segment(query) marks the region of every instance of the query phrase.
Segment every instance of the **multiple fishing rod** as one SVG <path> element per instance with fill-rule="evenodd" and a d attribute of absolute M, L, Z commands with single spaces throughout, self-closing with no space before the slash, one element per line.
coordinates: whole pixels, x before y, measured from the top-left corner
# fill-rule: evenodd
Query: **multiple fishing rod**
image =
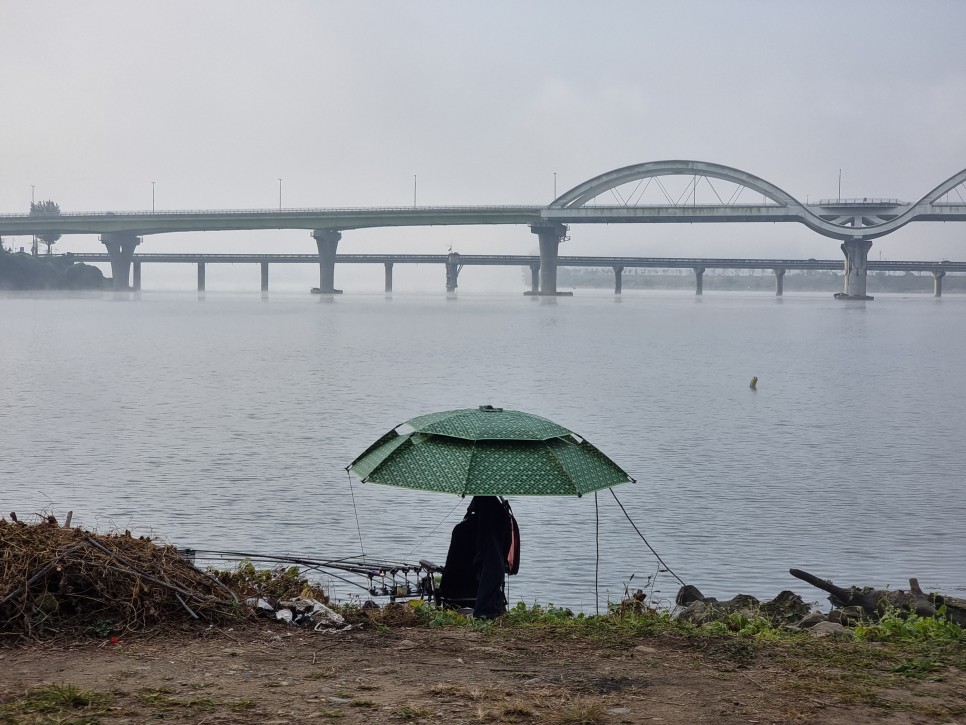
<path fill-rule="evenodd" d="M 348 585 L 366 591 L 370 596 L 387 597 L 392 601 L 398 598 L 434 596 L 436 583 L 434 575 L 443 571 L 442 567 L 423 559 L 416 564 L 371 559 L 367 557 L 349 557 L 326 560 L 318 560 L 286 555 L 271 555 L 248 552 L 209 550 L 184 548 L 178 552 L 188 558 L 216 559 L 226 561 L 243 561 L 276 564 L 288 564 L 323 573 Z M 363 577 L 369 582 L 367 586 L 335 571 Z"/>

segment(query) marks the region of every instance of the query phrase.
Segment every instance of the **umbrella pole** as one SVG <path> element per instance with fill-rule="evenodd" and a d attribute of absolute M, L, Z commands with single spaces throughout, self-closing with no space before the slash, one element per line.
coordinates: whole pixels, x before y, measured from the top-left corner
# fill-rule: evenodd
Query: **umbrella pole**
<path fill-rule="evenodd" d="M 595 507 L 595 606 L 596 614 L 600 615 L 599 604 L 599 562 L 600 558 L 599 539 L 599 519 L 598 498 L 596 490 L 594 493 Z"/>

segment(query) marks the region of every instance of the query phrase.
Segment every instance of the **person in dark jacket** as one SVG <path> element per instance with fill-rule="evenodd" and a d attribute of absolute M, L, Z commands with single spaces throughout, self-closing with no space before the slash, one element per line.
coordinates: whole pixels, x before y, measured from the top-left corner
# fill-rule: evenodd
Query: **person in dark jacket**
<path fill-rule="evenodd" d="M 476 517 L 476 549 L 473 561 L 478 583 L 474 613 L 474 617 L 480 619 L 492 619 L 506 612 L 507 606 L 504 590 L 504 583 L 507 570 L 507 553 L 510 549 L 511 537 L 511 526 L 507 509 L 497 497 L 489 496 L 477 496 L 472 499 L 468 510 L 469 514 Z"/>
<path fill-rule="evenodd" d="M 492 619 L 506 612 L 507 606 L 504 590 L 504 576 L 511 571 L 508 560 L 511 550 L 518 557 L 518 548 L 513 547 L 513 530 L 508 505 L 495 496 L 476 496 L 471 501 L 464 519 L 454 528 L 439 588 L 440 600 L 452 606 L 473 607 L 474 618 Z"/>

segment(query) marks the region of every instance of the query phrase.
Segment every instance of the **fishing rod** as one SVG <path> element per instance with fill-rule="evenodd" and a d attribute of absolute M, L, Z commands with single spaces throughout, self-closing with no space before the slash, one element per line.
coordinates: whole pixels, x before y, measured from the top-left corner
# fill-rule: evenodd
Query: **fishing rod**
<path fill-rule="evenodd" d="M 409 582 L 409 575 L 419 576 L 424 573 L 430 576 L 443 568 L 422 559 L 418 564 L 389 561 L 358 560 L 351 557 L 327 560 L 319 560 L 287 555 L 271 555 L 249 552 L 195 549 L 182 549 L 182 554 L 188 556 L 200 556 L 204 558 L 217 558 L 227 560 L 245 560 L 269 563 L 284 563 L 296 565 L 320 571 L 351 586 L 363 589 L 373 596 L 388 596 L 393 600 L 398 596 L 411 596 L 432 592 L 434 585 L 422 586 L 418 582 L 415 590 Z M 369 581 L 368 587 L 332 572 L 332 569 L 366 577 Z M 404 576 L 405 585 L 400 585 L 397 581 L 398 574 Z M 387 586 L 386 578 L 392 579 L 392 586 Z M 381 585 L 376 586 L 375 579 L 382 579 Z"/>

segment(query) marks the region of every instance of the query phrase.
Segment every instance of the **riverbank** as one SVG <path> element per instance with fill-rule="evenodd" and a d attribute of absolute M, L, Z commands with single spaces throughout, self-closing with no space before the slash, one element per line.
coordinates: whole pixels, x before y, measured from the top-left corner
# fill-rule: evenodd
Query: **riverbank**
<path fill-rule="evenodd" d="M 738 722 L 905 723 L 947 722 L 966 715 L 966 632 L 950 621 L 887 609 L 881 619 L 869 620 L 855 612 L 847 624 L 818 622 L 801 599 L 788 592 L 765 604 L 743 594 L 726 603 L 704 598 L 693 586 L 681 590 L 677 600 L 691 602 L 677 617 L 649 605 L 641 591 L 602 615 L 585 616 L 566 609 L 518 604 L 495 620 L 480 621 L 419 601 L 325 608 L 325 596 L 298 567 L 261 569 L 246 561 L 231 571 L 202 572 L 173 547 L 127 533 L 99 534 L 61 524 L 51 515 L 31 525 L 12 514 L 0 525 L 0 723 L 42 724 L 142 723 L 160 718 L 177 722 L 287 723 L 334 719 L 361 724 L 376 720 L 457 723 L 509 723 L 558 724 Z"/>
<path fill-rule="evenodd" d="M 387 722 L 490 723 L 840 723 L 904 723 L 957 722 L 966 715 L 966 649 L 963 644 L 885 641 L 717 633 L 647 625 L 645 619 L 564 621 L 554 617 L 531 615 L 489 624 L 458 620 L 392 623 L 388 617 L 348 631 L 318 632 L 267 620 L 220 627 L 202 625 L 160 629 L 108 639 L 64 638 L 0 645 L 0 723 L 139 723 L 157 720 L 200 723 Z"/>

